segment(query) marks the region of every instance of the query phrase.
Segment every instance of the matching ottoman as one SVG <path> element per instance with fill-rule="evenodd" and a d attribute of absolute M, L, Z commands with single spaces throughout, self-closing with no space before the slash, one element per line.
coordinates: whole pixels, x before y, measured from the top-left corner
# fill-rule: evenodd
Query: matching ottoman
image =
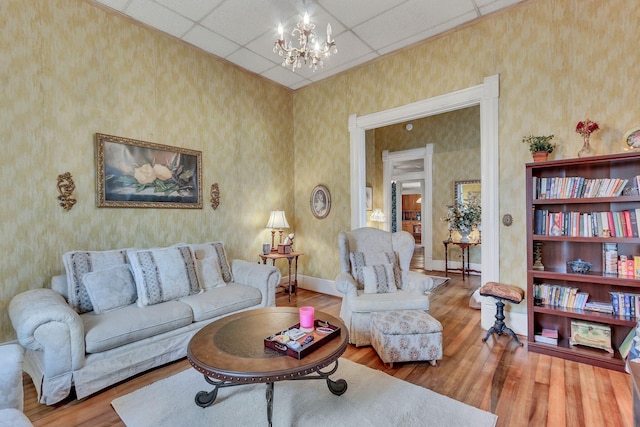
<path fill-rule="evenodd" d="M 394 362 L 419 361 L 429 361 L 432 365 L 437 366 L 437 361 L 442 359 L 442 324 L 424 311 L 418 310 L 393 310 L 395 311 L 371 312 L 371 337 L 372 345 L 384 363 L 389 363 L 392 369 Z"/>

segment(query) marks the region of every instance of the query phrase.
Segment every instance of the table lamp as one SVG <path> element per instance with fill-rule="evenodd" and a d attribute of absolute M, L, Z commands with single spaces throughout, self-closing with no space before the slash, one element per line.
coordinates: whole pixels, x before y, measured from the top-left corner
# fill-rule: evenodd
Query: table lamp
<path fill-rule="evenodd" d="M 271 252 L 277 252 L 277 247 L 274 243 L 274 239 L 276 228 L 279 232 L 280 238 L 279 243 L 282 243 L 282 236 L 284 228 L 290 228 L 286 218 L 285 212 L 281 210 L 275 210 L 271 211 L 269 220 L 265 228 L 271 228 L 272 239 L 271 244 Z"/>
<path fill-rule="evenodd" d="M 373 222 L 384 223 L 386 220 L 386 216 L 382 211 L 381 209 L 377 208 L 375 209 L 374 209 L 369 219 Z"/>

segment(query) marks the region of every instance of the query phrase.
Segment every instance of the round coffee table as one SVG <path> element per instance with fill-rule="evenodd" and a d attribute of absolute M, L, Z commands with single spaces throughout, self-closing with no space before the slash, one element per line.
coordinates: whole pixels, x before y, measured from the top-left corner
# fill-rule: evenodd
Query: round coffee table
<path fill-rule="evenodd" d="M 328 377 L 338 370 L 338 359 L 346 349 L 348 341 L 348 334 L 346 327 L 340 319 L 325 313 L 316 311 L 315 318 L 341 328 L 341 334 L 299 360 L 264 347 L 264 339 L 276 333 L 287 329 L 299 322 L 298 308 L 288 307 L 274 307 L 240 312 L 220 319 L 206 326 L 194 335 L 188 346 L 187 357 L 192 366 L 204 375 L 205 381 L 215 387 L 209 392 L 201 391 L 196 394 L 195 401 L 198 406 L 207 407 L 214 403 L 220 388 L 247 384 L 266 383 L 267 416 L 270 427 L 272 422 L 273 394 L 274 383 L 278 381 L 320 379 L 325 380 L 330 391 L 336 395 L 342 395 L 347 389 L 347 382 L 342 379 L 334 381 Z M 333 363 L 335 365 L 327 372 L 321 370 Z"/>

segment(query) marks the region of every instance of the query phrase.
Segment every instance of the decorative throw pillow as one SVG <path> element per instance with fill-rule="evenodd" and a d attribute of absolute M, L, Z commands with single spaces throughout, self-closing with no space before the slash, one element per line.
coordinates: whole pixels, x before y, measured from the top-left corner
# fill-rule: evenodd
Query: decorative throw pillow
<path fill-rule="evenodd" d="M 142 307 L 176 299 L 193 294 L 198 293 L 200 289 L 194 257 L 189 246 L 133 251 L 127 252 L 136 285 L 138 297 L 138 305 Z"/>
<path fill-rule="evenodd" d="M 364 280 L 364 293 L 370 294 L 381 293 L 390 293 L 398 291 L 395 284 L 394 264 L 379 264 L 377 265 L 366 266 L 362 267 Z"/>
<path fill-rule="evenodd" d="M 233 281 L 231 268 L 229 264 L 223 242 L 208 242 L 210 243 L 194 244 L 189 245 L 193 252 L 196 259 L 201 260 L 210 257 L 216 257 L 223 280 L 228 283 Z"/>
<path fill-rule="evenodd" d="M 199 277 L 199 281 L 203 290 L 207 290 L 218 287 L 226 286 L 226 282 L 223 280 L 217 256 L 211 256 L 200 260 L 196 259 L 196 264 Z"/>
<path fill-rule="evenodd" d="M 80 314 L 94 310 L 83 282 L 83 278 L 87 273 L 127 264 L 126 248 L 121 250 L 99 251 L 74 251 L 63 254 L 63 263 L 66 269 L 68 292 L 68 303 Z"/>
<path fill-rule="evenodd" d="M 394 279 L 397 288 L 402 288 L 402 273 L 398 263 L 396 253 L 392 252 L 354 252 L 350 254 L 352 274 L 356 282 L 358 289 L 364 289 L 364 277 L 362 267 L 367 266 L 385 264 L 394 264 Z"/>
<path fill-rule="evenodd" d="M 91 302 L 95 314 L 101 314 L 122 307 L 130 305 L 136 301 L 136 287 L 130 269 L 129 265 L 121 265 L 106 269 L 91 272 L 84 275 L 83 282 Z"/>

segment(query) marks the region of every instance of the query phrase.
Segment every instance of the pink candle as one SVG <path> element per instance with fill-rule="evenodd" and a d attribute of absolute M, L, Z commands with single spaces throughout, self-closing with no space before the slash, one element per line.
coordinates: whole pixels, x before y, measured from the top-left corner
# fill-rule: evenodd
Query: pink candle
<path fill-rule="evenodd" d="M 314 330 L 314 307 L 310 306 L 304 306 L 299 308 L 300 324 L 301 329 L 309 329 Z"/>

